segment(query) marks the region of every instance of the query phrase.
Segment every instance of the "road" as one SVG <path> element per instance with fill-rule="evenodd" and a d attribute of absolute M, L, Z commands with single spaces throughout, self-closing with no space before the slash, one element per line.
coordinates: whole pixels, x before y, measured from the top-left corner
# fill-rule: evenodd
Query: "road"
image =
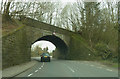
<path fill-rule="evenodd" d="M 118 77 L 118 73 L 117 69 L 113 69 L 104 65 L 98 63 L 87 61 L 80 61 L 64 60 L 58 60 L 52 59 L 52 61 L 50 62 L 42 62 L 38 61 L 38 63 L 34 66 L 28 70 L 16 76 L 17 77 Z"/>

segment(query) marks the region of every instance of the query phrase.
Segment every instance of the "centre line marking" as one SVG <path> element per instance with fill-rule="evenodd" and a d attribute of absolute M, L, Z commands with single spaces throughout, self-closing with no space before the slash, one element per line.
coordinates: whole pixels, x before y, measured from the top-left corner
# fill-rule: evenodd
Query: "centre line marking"
<path fill-rule="evenodd" d="M 29 77 L 34 74 L 32 73 L 27 76 Z"/>
<path fill-rule="evenodd" d="M 72 68 L 68 67 L 72 72 L 75 72 Z"/>
<path fill-rule="evenodd" d="M 45 66 L 44 65 L 44 61 L 42 65 L 41 67 Z"/>
<path fill-rule="evenodd" d="M 34 71 L 37 72 L 38 72 L 38 70 Z"/>
<path fill-rule="evenodd" d="M 105 70 L 110 71 L 111 71 L 113 70 L 107 69 Z"/>

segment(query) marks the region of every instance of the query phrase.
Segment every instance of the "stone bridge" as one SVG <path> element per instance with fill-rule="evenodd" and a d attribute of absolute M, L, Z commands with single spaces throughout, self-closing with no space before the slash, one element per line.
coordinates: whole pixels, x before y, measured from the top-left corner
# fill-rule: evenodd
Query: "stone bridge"
<path fill-rule="evenodd" d="M 2 37 L 2 56 L 3 68 L 6 68 L 15 65 L 30 61 L 31 59 L 31 46 L 34 42 L 42 40 L 50 41 L 51 42 L 56 46 L 57 50 L 55 56 L 56 58 L 63 59 L 70 59 L 85 60 L 85 59 L 89 60 L 93 58 L 92 52 L 91 51 L 88 46 L 87 47 L 84 41 L 80 36 L 80 35 L 70 31 L 48 24 L 32 19 L 31 18 L 21 17 L 21 19 L 19 20 L 15 20 L 16 22 L 19 26 L 19 28 L 8 34 Z M 88 54 L 91 54 L 91 56 L 88 56 Z M 55 34 L 52 33 L 56 32 L 55 33 Z"/>

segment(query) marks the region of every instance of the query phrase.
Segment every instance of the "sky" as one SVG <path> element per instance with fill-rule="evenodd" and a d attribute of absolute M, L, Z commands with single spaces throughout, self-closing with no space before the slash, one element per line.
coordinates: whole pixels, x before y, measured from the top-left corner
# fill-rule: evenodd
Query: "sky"
<path fill-rule="evenodd" d="M 42 50 L 47 47 L 48 47 L 48 51 L 49 53 L 56 49 L 55 45 L 48 41 L 43 41 L 45 40 L 41 41 L 35 42 L 32 46 L 33 51 L 35 47 L 38 46 L 42 48 Z"/>

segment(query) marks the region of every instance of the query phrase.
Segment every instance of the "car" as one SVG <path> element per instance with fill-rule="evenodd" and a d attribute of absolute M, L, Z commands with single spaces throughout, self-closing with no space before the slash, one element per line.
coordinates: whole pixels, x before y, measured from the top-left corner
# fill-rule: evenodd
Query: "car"
<path fill-rule="evenodd" d="M 41 62 L 46 62 L 46 61 L 50 62 L 50 54 L 48 53 L 42 53 L 41 56 Z"/>

